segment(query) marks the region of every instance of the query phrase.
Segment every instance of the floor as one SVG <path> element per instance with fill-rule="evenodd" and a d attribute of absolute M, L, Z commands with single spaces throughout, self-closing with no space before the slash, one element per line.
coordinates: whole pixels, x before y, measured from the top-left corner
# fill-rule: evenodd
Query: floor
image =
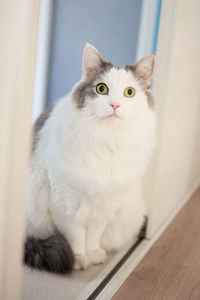
<path fill-rule="evenodd" d="M 105 265 L 96 265 L 98 266 L 93 266 L 86 271 L 75 271 L 68 275 L 62 276 L 56 275 L 46 272 L 41 272 L 37 270 L 33 270 L 26 266 L 24 268 L 24 273 L 22 285 L 22 295 L 21 299 L 24 300 L 68 300 L 72 300 L 85 288 L 87 284 L 97 276 L 101 272 Z"/>
<path fill-rule="evenodd" d="M 200 187 L 180 212 L 158 240 L 149 251 L 136 268 L 112 298 L 112 300 L 120 300 L 124 299 L 129 300 L 200 300 Z"/>

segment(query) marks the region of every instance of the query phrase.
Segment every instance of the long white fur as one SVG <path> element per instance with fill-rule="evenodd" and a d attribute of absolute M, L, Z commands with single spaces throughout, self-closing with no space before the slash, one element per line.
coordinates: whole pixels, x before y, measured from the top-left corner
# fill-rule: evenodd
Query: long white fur
<path fill-rule="evenodd" d="M 142 179 L 156 143 L 155 129 L 156 121 L 155 112 L 150 108 L 145 94 L 132 72 L 124 69 L 113 68 L 103 75 L 103 81 L 109 88 L 109 95 L 99 95 L 94 99 L 87 99 L 82 109 L 78 108 L 72 98 L 73 92 L 78 84 L 74 88 L 71 93 L 60 100 L 56 105 L 51 115 L 39 133 L 39 138 L 31 160 L 28 201 L 27 206 L 27 235 L 43 238 L 49 237 L 58 230 L 68 239 L 75 254 L 76 260 L 75 268 L 86 268 L 91 264 L 104 262 L 106 258 L 106 252 L 112 250 L 119 250 L 136 237 L 144 221 L 145 207 L 142 195 Z M 134 87 L 136 91 L 135 97 L 131 98 L 124 97 L 124 89 L 129 86 Z M 120 105 L 116 112 L 119 117 L 111 116 L 113 109 L 109 104 L 116 103 Z"/>

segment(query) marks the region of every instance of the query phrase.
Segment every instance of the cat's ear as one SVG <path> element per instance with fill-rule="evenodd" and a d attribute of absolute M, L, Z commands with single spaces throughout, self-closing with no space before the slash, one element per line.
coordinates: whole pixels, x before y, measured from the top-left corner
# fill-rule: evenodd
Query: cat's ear
<path fill-rule="evenodd" d="M 134 67 L 134 73 L 136 77 L 142 84 L 145 88 L 149 88 L 151 84 L 153 74 L 154 70 L 155 60 L 155 54 L 149 54 L 136 63 L 136 64 Z"/>
<path fill-rule="evenodd" d="M 82 64 L 82 77 L 84 78 L 88 78 L 90 77 L 92 73 L 96 72 L 102 65 L 104 61 L 101 56 L 100 54 L 95 47 L 89 44 L 86 44 L 85 48 L 84 48 Z"/>

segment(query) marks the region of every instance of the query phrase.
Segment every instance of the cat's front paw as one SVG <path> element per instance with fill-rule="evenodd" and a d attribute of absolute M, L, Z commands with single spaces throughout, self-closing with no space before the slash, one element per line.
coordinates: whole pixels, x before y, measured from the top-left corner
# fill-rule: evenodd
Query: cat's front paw
<path fill-rule="evenodd" d="M 95 250 L 91 251 L 87 251 L 89 252 L 87 253 L 89 258 L 90 264 L 97 264 L 104 263 L 106 260 L 107 256 L 105 250 L 100 248 L 100 249 Z"/>
<path fill-rule="evenodd" d="M 85 254 L 75 254 L 75 257 L 74 270 L 81 270 L 79 269 L 86 270 L 89 266 L 90 262 L 88 256 Z"/>

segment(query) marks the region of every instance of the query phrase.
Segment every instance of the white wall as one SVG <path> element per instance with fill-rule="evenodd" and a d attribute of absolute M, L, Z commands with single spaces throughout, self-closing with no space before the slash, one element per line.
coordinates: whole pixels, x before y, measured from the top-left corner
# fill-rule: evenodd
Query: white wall
<path fill-rule="evenodd" d="M 200 183 L 200 79 L 199 75 L 200 63 L 200 36 L 199 32 L 200 24 L 200 0 L 180 0 L 176 1 L 170 0 L 163 0 L 163 6 L 157 52 L 158 54 L 156 71 L 153 88 L 157 104 L 158 120 L 158 137 L 159 145 L 151 171 L 150 188 L 146 196 L 148 202 L 149 216 L 149 223 L 147 236 L 151 237 L 172 213 L 175 208 L 183 201 L 190 191 Z"/>
<path fill-rule="evenodd" d="M 26 185 L 31 139 L 31 114 L 34 76 L 34 68 L 37 33 L 37 25 L 39 10 L 39 1 L 25 1 L 27 0 L 15 1 L 8 0 L 0 2 L 0 18 L 1 22 L 0 31 L 0 84 L 1 96 L 0 101 L 1 105 L 0 114 L 0 299 L 5 300 L 16 300 L 20 299 L 20 281 L 22 268 L 24 224 L 25 223 L 24 216 L 26 192 Z"/>

